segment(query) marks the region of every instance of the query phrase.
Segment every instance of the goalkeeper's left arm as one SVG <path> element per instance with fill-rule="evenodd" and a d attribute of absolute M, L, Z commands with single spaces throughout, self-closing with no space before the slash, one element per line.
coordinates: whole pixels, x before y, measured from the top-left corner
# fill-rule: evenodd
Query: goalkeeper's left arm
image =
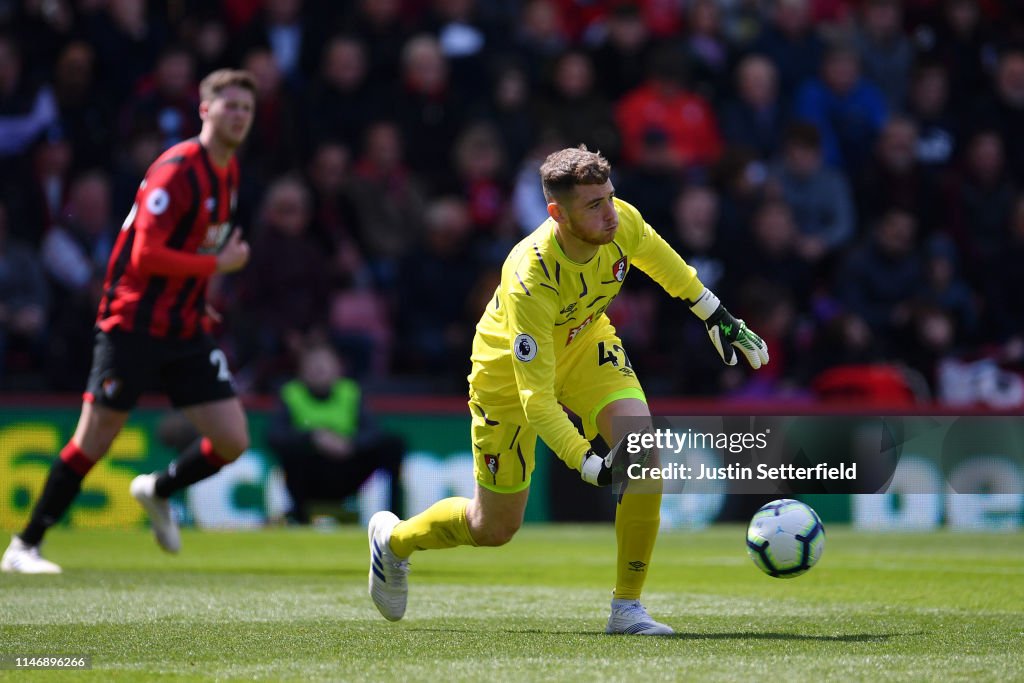
<path fill-rule="evenodd" d="M 747 327 L 743 320 L 734 318 L 721 303 L 717 296 L 701 283 L 694 268 L 686 263 L 678 253 L 650 226 L 645 223 L 634 207 L 622 202 L 621 224 L 636 226 L 633 259 L 636 265 L 658 283 L 670 294 L 686 300 L 691 309 L 705 324 L 712 343 L 724 362 L 734 366 L 737 362 L 736 348 L 740 351 L 754 370 L 770 362 L 766 344 L 760 337 Z"/>

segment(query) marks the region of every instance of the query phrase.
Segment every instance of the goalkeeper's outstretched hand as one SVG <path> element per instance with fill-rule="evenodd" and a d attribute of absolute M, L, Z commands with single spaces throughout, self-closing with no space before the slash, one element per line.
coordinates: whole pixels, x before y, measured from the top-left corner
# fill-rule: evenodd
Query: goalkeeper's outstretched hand
<path fill-rule="evenodd" d="M 731 366 L 737 363 L 737 348 L 753 369 L 757 369 L 769 362 L 769 356 L 766 343 L 759 336 L 747 327 L 743 320 L 734 318 L 710 290 L 705 289 L 698 301 L 691 306 L 691 311 L 705 322 L 709 336 L 716 350 L 724 362 Z"/>

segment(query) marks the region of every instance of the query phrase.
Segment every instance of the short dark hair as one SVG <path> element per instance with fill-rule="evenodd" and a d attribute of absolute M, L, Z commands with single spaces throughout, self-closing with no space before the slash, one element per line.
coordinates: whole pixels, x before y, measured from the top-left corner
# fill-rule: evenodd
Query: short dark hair
<path fill-rule="evenodd" d="M 584 144 L 576 148 L 567 148 L 550 154 L 545 160 L 540 169 L 541 180 L 545 197 L 549 199 L 566 197 L 577 185 L 590 184 L 597 185 L 605 183 L 610 178 L 611 166 L 607 159 L 598 152 L 590 152 Z"/>
<path fill-rule="evenodd" d="M 817 127 L 813 124 L 808 122 L 798 122 L 791 125 L 787 130 L 785 136 L 785 147 L 794 146 L 818 150 L 822 149 L 822 143 L 821 134 Z"/>
<path fill-rule="evenodd" d="M 200 83 L 200 101 L 212 101 L 226 88 L 236 86 L 249 90 L 255 97 L 256 91 L 256 83 L 255 78 L 251 72 L 243 70 L 229 69 L 219 69 L 208 74 Z"/>

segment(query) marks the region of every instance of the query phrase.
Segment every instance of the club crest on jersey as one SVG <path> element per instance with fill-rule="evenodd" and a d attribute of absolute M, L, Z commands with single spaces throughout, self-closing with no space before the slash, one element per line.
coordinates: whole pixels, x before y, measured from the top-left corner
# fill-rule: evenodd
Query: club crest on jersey
<path fill-rule="evenodd" d="M 212 224 L 208 225 L 204 238 L 197 251 L 201 254 L 217 253 L 228 236 L 231 228 L 230 222 L 223 222 L 218 224 Z"/>
<path fill-rule="evenodd" d="M 581 323 L 577 326 L 569 330 L 566 342 L 566 347 L 574 340 L 576 336 L 592 322 L 594 315 L 591 314 Z"/>
<path fill-rule="evenodd" d="M 515 338 L 513 347 L 516 356 L 520 361 L 527 362 L 532 361 L 537 352 L 537 343 L 529 334 L 521 333 Z"/>
<path fill-rule="evenodd" d="M 499 455 L 495 454 L 484 454 L 484 458 L 487 468 L 492 475 L 496 475 L 500 465 L 499 460 Z"/>
<path fill-rule="evenodd" d="M 624 256 L 612 265 L 612 274 L 616 281 L 623 282 L 627 271 L 627 257 Z"/>

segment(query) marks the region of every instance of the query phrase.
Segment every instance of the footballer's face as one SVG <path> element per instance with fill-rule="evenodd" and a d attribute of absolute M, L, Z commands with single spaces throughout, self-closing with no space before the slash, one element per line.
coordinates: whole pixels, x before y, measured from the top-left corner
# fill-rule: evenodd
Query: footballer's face
<path fill-rule="evenodd" d="M 232 149 L 241 145 L 249 131 L 253 122 L 255 102 L 254 94 L 246 88 L 238 86 L 228 86 L 220 91 L 211 101 L 200 103 L 200 114 L 205 123 L 212 126 L 214 136 L 225 146 Z"/>
<path fill-rule="evenodd" d="M 569 235 L 588 245 L 599 246 L 612 242 L 616 234 L 618 225 L 618 215 L 613 202 L 614 188 L 610 180 L 602 184 L 587 184 L 577 185 L 572 194 L 566 200 L 553 202 L 557 209 L 552 209 L 549 205 L 549 212 L 554 211 L 552 215 Z"/>

